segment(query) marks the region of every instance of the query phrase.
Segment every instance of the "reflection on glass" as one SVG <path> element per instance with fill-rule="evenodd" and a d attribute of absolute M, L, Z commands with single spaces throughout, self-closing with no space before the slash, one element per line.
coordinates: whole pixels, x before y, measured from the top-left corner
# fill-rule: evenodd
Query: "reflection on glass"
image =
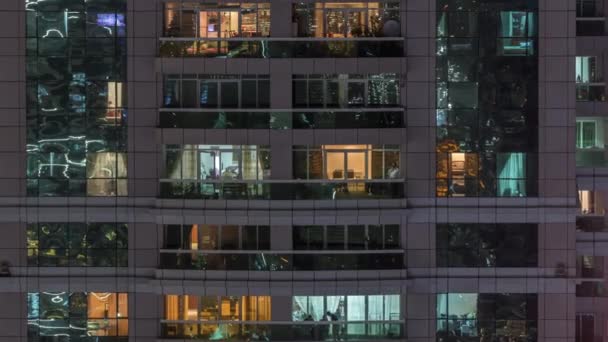
<path fill-rule="evenodd" d="M 295 33 L 299 37 L 319 37 L 340 38 L 363 37 L 380 37 L 384 36 L 395 37 L 400 36 L 399 2 L 371 2 L 367 3 L 357 2 L 344 3 L 330 2 L 326 3 L 318 2 L 316 3 L 302 3 L 294 5 L 294 25 L 297 29 Z"/>
<path fill-rule="evenodd" d="M 486 294 L 464 293 L 437 294 L 437 341 L 453 338 L 476 338 L 492 340 L 496 339 L 515 340 L 536 340 L 537 334 L 537 294 Z"/>
<path fill-rule="evenodd" d="M 538 267 L 538 226 L 533 224 L 438 224 L 436 238 L 437 266 L 442 267 Z"/>
<path fill-rule="evenodd" d="M 128 232 L 126 224 L 108 223 L 91 223 L 87 224 L 71 223 L 29 223 L 27 228 L 28 266 L 52 267 L 57 266 L 66 267 L 70 266 L 79 267 L 127 267 Z"/>
<path fill-rule="evenodd" d="M 394 107 L 400 105 L 400 82 L 396 74 L 381 74 L 359 75 L 340 74 L 338 75 L 295 75 L 293 82 L 293 106 L 299 108 L 307 107 L 312 108 L 321 108 L 326 107 L 330 108 L 375 107 Z"/>
<path fill-rule="evenodd" d="M 536 1 L 530 1 L 525 4 L 468 2 L 459 7 L 447 6 L 447 2 L 440 0 L 441 11 L 437 14 L 436 74 L 437 140 L 436 171 L 436 197 L 460 196 L 465 197 L 527 197 L 536 195 L 538 172 L 535 161 L 538 148 L 538 109 L 538 70 L 537 41 L 538 21 Z M 579 98 L 586 96 L 581 88 Z"/>
<path fill-rule="evenodd" d="M 127 293 L 76 292 L 72 293 L 64 292 L 42 292 L 40 293 L 28 293 L 28 332 L 45 339 L 52 339 L 58 336 L 64 336 L 72 340 L 86 339 L 90 336 L 128 336 L 128 320 Z"/>
<path fill-rule="evenodd" d="M 270 3 L 240 3 L 206 4 L 190 2 L 181 3 L 173 2 L 166 2 L 164 13 L 164 37 L 218 38 L 253 37 L 265 37 L 270 35 Z"/>
<path fill-rule="evenodd" d="M 197 75 L 166 75 L 164 81 L 164 96 L 163 107 L 168 108 L 269 108 L 270 84 L 267 75 Z"/>
<path fill-rule="evenodd" d="M 55 2 L 52 6 L 38 2 L 28 2 L 27 7 L 27 33 L 28 38 L 27 61 L 27 94 L 26 105 L 28 113 L 28 152 L 27 196 L 123 196 L 127 195 L 126 178 L 120 179 L 119 173 L 126 173 L 126 162 L 121 168 L 104 166 L 110 170 L 101 180 L 90 180 L 90 163 L 97 153 L 114 153 L 126 156 L 126 73 L 126 24 L 125 19 L 126 1 L 120 0 L 100 7 L 77 5 L 71 2 Z"/>

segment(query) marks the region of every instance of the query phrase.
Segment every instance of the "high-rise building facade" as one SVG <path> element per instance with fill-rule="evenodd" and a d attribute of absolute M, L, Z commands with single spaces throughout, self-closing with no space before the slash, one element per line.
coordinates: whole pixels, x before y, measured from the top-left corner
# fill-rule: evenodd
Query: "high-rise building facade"
<path fill-rule="evenodd" d="M 217 340 L 222 341 L 413 341 L 424 342 L 601 341 L 608 339 L 605 247 L 608 240 L 604 207 L 608 201 L 608 158 L 604 142 L 606 102 L 604 76 L 605 0 L 389 0 L 354 2 L 315 0 L 0 0 L 0 336 L 0 341 L 25 342 Z"/>

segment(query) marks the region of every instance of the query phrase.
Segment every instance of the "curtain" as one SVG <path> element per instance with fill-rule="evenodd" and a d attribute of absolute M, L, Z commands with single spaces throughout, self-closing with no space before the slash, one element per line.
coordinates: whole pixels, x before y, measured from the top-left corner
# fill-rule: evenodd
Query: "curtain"
<path fill-rule="evenodd" d="M 350 322 L 361 322 L 365 321 L 366 317 L 366 313 L 365 296 L 348 296 L 347 299 L 346 319 L 349 323 L 347 326 L 347 331 L 348 335 L 365 335 L 365 323 L 357 324 L 353 324 Z"/>
<path fill-rule="evenodd" d="M 336 313 L 339 307 L 341 301 L 343 302 L 344 297 L 342 296 L 327 296 L 327 310 L 331 313 Z M 341 319 L 345 318 L 340 316 L 341 313 L 337 313 L 339 317 L 337 318 Z"/>
<path fill-rule="evenodd" d="M 385 319 L 383 309 L 383 295 L 368 295 L 367 319 L 370 321 L 380 321 Z M 382 324 L 376 323 L 370 323 L 370 335 L 375 336 L 381 336 L 383 331 Z"/>
<path fill-rule="evenodd" d="M 197 179 L 198 160 L 197 155 L 198 153 L 194 145 L 184 145 L 184 151 L 179 152 L 179 156 L 177 161 L 173 164 L 171 169 L 165 171 L 169 179 Z"/>
<path fill-rule="evenodd" d="M 190 145 L 186 145 L 183 147 L 187 148 L 181 153 L 181 158 L 180 163 L 182 167 L 182 173 L 181 177 L 175 177 L 181 179 L 191 179 L 193 180 L 198 178 L 198 152 L 195 146 Z"/>
<path fill-rule="evenodd" d="M 312 318 L 316 321 L 320 321 L 325 313 L 324 306 L 324 300 L 323 296 L 313 296 L 309 297 L 309 313 L 314 317 Z"/>
<path fill-rule="evenodd" d="M 178 296 L 176 295 L 166 295 L 165 298 L 165 319 L 168 320 L 179 320 L 179 311 Z"/>
<path fill-rule="evenodd" d="M 257 149 L 247 149 L 243 151 L 242 157 L 243 179 L 254 180 L 258 179 L 258 174 L 263 174 L 258 162 L 258 154 Z"/>
<path fill-rule="evenodd" d="M 126 154 L 122 153 L 108 152 L 99 152 L 97 153 L 91 153 L 87 155 L 87 193 L 90 195 L 113 195 L 117 193 L 116 178 L 127 178 L 127 159 Z M 120 189 L 120 194 L 126 194 L 126 187 Z"/>
<path fill-rule="evenodd" d="M 499 175 L 497 184 L 498 196 L 505 197 L 525 196 L 526 192 L 525 181 L 525 157 L 524 153 L 506 153 L 497 155 L 498 166 L 503 165 L 499 170 Z"/>
<path fill-rule="evenodd" d="M 400 295 L 385 295 L 384 298 L 385 303 L 384 308 L 385 311 L 384 316 L 384 320 L 401 320 L 401 308 Z"/>
<path fill-rule="evenodd" d="M 258 296 L 258 303 L 257 320 L 260 321 L 270 321 L 271 319 L 271 297 L 269 296 Z"/>
<path fill-rule="evenodd" d="M 306 296 L 293 296 L 292 309 L 292 321 L 303 321 L 307 312 L 307 307 L 308 297 Z"/>

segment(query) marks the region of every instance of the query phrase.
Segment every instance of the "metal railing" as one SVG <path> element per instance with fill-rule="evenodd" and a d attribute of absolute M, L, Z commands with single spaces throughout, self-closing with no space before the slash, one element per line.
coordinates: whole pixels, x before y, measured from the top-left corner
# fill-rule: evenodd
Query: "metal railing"
<path fill-rule="evenodd" d="M 404 57 L 404 37 L 370 37 L 348 38 L 305 38 L 299 37 L 277 38 L 273 37 L 231 38 L 193 38 L 161 37 L 159 41 L 159 57 L 213 57 L 236 58 L 324 58 L 328 57 L 341 58 L 368 57 Z"/>
<path fill-rule="evenodd" d="M 403 108 L 372 108 L 324 109 L 288 109 L 282 110 L 260 109 L 228 109 L 174 108 L 160 108 L 159 113 L 159 127 L 164 128 L 191 128 L 214 129 L 350 129 L 373 128 L 401 128 L 405 126 Z"/>
<path fill-rule="evenodd" d="M 605 83 L 576 83 L 576 97 L 577 101 L 606 101 L 605 88 Z"/>
<path fill-rule="evenodd" d="M 399 199 L 404 198 L 404 187 L 405 183 L 404 179 L 370 180 L 357 179 L 331 180 L 280 180 L 272 181 L 266 180 L 262 181 L 254 180 L 232 180 L 228 181 L 160 179 L 160 198 L 206 199 L 241 200 L 330 200 L 363 199 Z"/>
<path fill-rule="evenodd" d="M 242 322 L 226 321 L 211 322 L 207 321 L 174 321 L 162 320 L 161 325 L 161 338 L 214 340 L 242 342 L 249 341 L 361 341 L 384 340 L 404 340 L 404 321 L 400 320 L 388 321 L 368 321 L 358 322 L 336 321 L 273 322 L 267 321 L 246 321 Z"/>
<path fill-rule="evenodd" d="M 272 251 L 206 250 L 188 250 L 160 249 L 160 269 L 214 270 L 249 271 L 314 271 L 337 270 L 373 270 L 404 269 L 404 250 L 354 250 L 332 251 L 325 250 L 315 251 L 306 250 L 296 251 Z"/>

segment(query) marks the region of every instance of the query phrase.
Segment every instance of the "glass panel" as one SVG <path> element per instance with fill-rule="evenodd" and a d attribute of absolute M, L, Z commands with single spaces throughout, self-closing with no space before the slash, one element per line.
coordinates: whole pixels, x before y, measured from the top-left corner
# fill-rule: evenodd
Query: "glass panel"
<path fill-rule="evenodd" d="M 221 249 L 228 250 L 235 250 L 239 249 L 239 226 L 222 226 L 221 233 Z"/>
<path fill-rule="evenodd" d="M 201 81 L 200 86 L 201 87 L 200 92 L 200 104 L 201 108 L 217 108 L 219 103 L 218 98 L 218 84 L 215 82 Z"/>
<path fill-rule="evenodd" d="M 364 106 L 366 102 L 365 89 L 366 91 L 365 82 L 358 82 L 348 81 L 348 107 L 355 107 Z"/>
<path fill-rule="evenodd" d="M 218 249 L 218 243 L 219 237 L 218 230 L 218 226 L 206 225 L 201 225 L 201 248 L 204 250 L 214 250 Z"/>
<path fill-rule="evenodd" d="M 497 158 L 498 166 L 497 164 L 498 176 L 498 195 L 504 197 L 520 197 L 526 195 L 526 187 L 525 177 L 526 168 L 525 153 L 504 153 L 502 154 L 498 154 Z"/>
<path fill-rule="evenodd" d="M 182 99 L 181 103 L 183 108 L 196 108 L 198 103 L 197 86 L 197 81 L 193 80 L 182 80 Z"/>
<path fill-rule="evenodd" d="M 237 82 L 221 82 L 221 101 L 220 108 L 239 108 L 239 100 L 238 87 L 239 87 Z"/>
<path fill-rule="evenodd" d="M 327 179 L 344 179 L 348 177 L 345 171 L 345 152 L 326 152 L 326 174 Z"/>
<path fill-rule="evenodd" d="M 348 231 L 348 244 L 347 249 L 360 250 L 365 249 L 366 234 L 365 233 L 365 226 L 361 225 L 355 226 L 351 225 L 347 227 Z"/>
<path fill-rule="evenodd" d="M 345 230 L 344 226 L 327 226 L 327 249 L 332 250 L 343 250 L 345 247 Z"/>
<path fill-rule="evenodd" d="M 346 152 L 347 159 L 346 172 L 346 179 L 367 179 L 367 169 L 366 171 L 367 159 L 366 161 L 367 154 L 364 152 Z"/>

